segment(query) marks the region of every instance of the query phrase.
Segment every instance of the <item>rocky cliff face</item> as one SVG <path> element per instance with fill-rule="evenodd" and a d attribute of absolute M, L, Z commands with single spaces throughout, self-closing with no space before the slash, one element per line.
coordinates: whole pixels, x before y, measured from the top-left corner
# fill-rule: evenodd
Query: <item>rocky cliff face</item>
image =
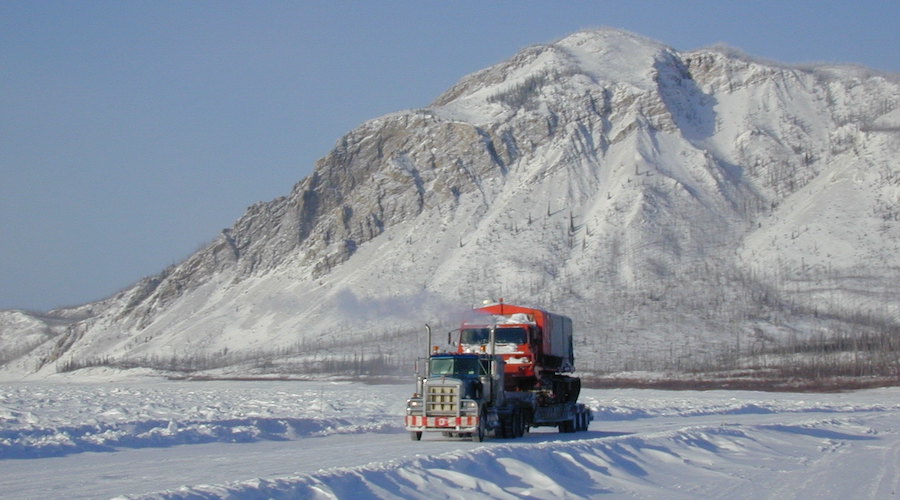
<path fill-rule="evenodd" d="M 793 67 L 761 62 L 721 48 L 684 53 L 629 33 L 602 30 L 576 33 L 553 44 L 527 48 L 508 61 L 468 76 L 425 108 L 378 117 L 347 134 L 287 196 L 253 206 L 216 241 L 183 262 L 93 307 L 88 318 L 73 318 L 69 327 L 7 363 L 7 370 L 52 372 L 60 368 L 99 364 L 191 369 L 236 366 L 248 371 L 326 369 L 325 360 L 376 353 L 389 363 L 405 361 L 416 350 L 419 327 L 426 320 L 453 326 L 452 312 L 490 297 L 558 309 L 576 318 L 582 369 L 627 368 L 640 361 L 713 354 L 749 338 L 762 343 L 864 323 L 897 327 L 900 268 L 900 169 L 897 162 L 900 89 L 896 75 L 880 75 L 859 68 Z"/>

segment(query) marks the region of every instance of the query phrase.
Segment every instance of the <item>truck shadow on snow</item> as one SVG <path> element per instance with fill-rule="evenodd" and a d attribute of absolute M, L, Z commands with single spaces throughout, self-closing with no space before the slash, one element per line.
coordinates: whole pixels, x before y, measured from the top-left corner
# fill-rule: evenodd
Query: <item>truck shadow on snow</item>
<path fill-rule="evenodd" d="M 560 433 L 556 431 L 548 429 L 536 429 L 519 438 L 496 438 L 489 435 L 484 442 L 475 444 L 488 444 L 495 443 L 500 444 L 533 443 L 566 442 L 627 436 L 635 434 L 630 432 L 611 432 L 607 431 L 591 430 L 574 433 Z M 435 441 L 468 441 L 469 437 L 462 437 L 446 436 L 436 433 L 423 435 L 422 440 Z"/>
<path fill-rule="evenodd" d="M 507 443 L 526 442 L 532 443 L 549 442 L 563 442 L 616 437 L 620 437 L 635 434 L 630 432 L 616 432 L 595 430 L 591 430 L 574 433 L 561 433 L 550 430 L 542 430 L 538 429 L 530 432 L 521 438 L 509 439 L 490 438 L 494 441 Z"/>

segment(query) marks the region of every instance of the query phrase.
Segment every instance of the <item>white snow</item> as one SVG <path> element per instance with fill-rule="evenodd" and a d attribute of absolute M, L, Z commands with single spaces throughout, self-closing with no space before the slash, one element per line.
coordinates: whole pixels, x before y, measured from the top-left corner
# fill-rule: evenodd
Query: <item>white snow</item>
<path fill-rule="evenodd" d="M 98 379 L 95 383 L 14 382 L 0 385 L 0 491 L 8 498 L 441 498 L 889 498 L 900 492 L 900 387 L 831 394 L 768 393 L 727 391 L 583 390 L 581 399 L 593 409 L 595 419 L 587 433 L 559 434 L 553 429 L 536 429 L 519 440 L 491 439 L 483 443 L 427 435 L 421 442 L 412 442 L 402 428 L 402 413 L 410 386 L 336 382 L 252 381 L 181 382 L 152 380 L 118 381 Z"/>

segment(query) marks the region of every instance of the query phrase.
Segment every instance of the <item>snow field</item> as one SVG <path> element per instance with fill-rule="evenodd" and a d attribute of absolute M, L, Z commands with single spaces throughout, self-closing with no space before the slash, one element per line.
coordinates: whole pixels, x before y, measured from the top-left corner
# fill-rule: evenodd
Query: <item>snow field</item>
<path fill-rule="evenodd" d="M 383 432 L 388 429 L 396 430 L 403 422 L 393 422 L 384 415 L 400 412 L 405 404 L 405 398 L 384 395 L 389 386 L 370 386 L 331 382 L 153 382 L 148 383 L 96 384 L 65 384 L 21 383 L 0 385 L 0 459 L 51 457 L 91 451 L 113 451 L 118 448 L 139 448 L 215 442 L 246 442 L 262 440 L 278 440 L 335 434 Z"/>
<path fill-rule="evenodd" d="M 149 499 L 254 498 L 492 498 L 889 498 L 900 490 L 900 388 L 829 394 L 766 393 L 729 391 L 582 390 L 583 398 L 596 415 L 588 433 L 558 434 L 552 429 L 537 429 L 518 441 L 493 439 L 480 443 L 428 435 L 420 442 L 411 442 L 402 427 L 402 414 L 409 387 L 402 385 L 368 385 L 339 382 L 169 382 L 149 381 L 86 384 L 14 383 L 0 385 L 0 487 L 13 498 L 35 498 L 63 490 L 71 498 L 115 497 Z M 230 461 L 232 469 L 217 471 L 221 463 Z"/>

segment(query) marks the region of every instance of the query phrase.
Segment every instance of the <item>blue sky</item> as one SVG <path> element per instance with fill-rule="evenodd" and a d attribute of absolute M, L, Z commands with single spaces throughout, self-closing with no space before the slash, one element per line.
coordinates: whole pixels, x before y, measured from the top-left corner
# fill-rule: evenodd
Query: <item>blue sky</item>
<path fill-rule="evenodd" d="M 98 300 L 187 257 L 238 219 L 250 204 L 288 194 L 340 137 L 366 120 L 397 110 L 423 107 L 465 75 L 509 58 L 527 45 L 550 42 L 581 29 L 607 26 L 629 30 L 685 51 L 722 42 L 758 57 L 789 63 L 826 62 L 859 64 L 890 73 L 900 73 L 900 1 L 550 1 L 428 0 L 406 1 L 186 1 L 46 1 L 0 2 L 0 307 L 40 310 Z"/>

